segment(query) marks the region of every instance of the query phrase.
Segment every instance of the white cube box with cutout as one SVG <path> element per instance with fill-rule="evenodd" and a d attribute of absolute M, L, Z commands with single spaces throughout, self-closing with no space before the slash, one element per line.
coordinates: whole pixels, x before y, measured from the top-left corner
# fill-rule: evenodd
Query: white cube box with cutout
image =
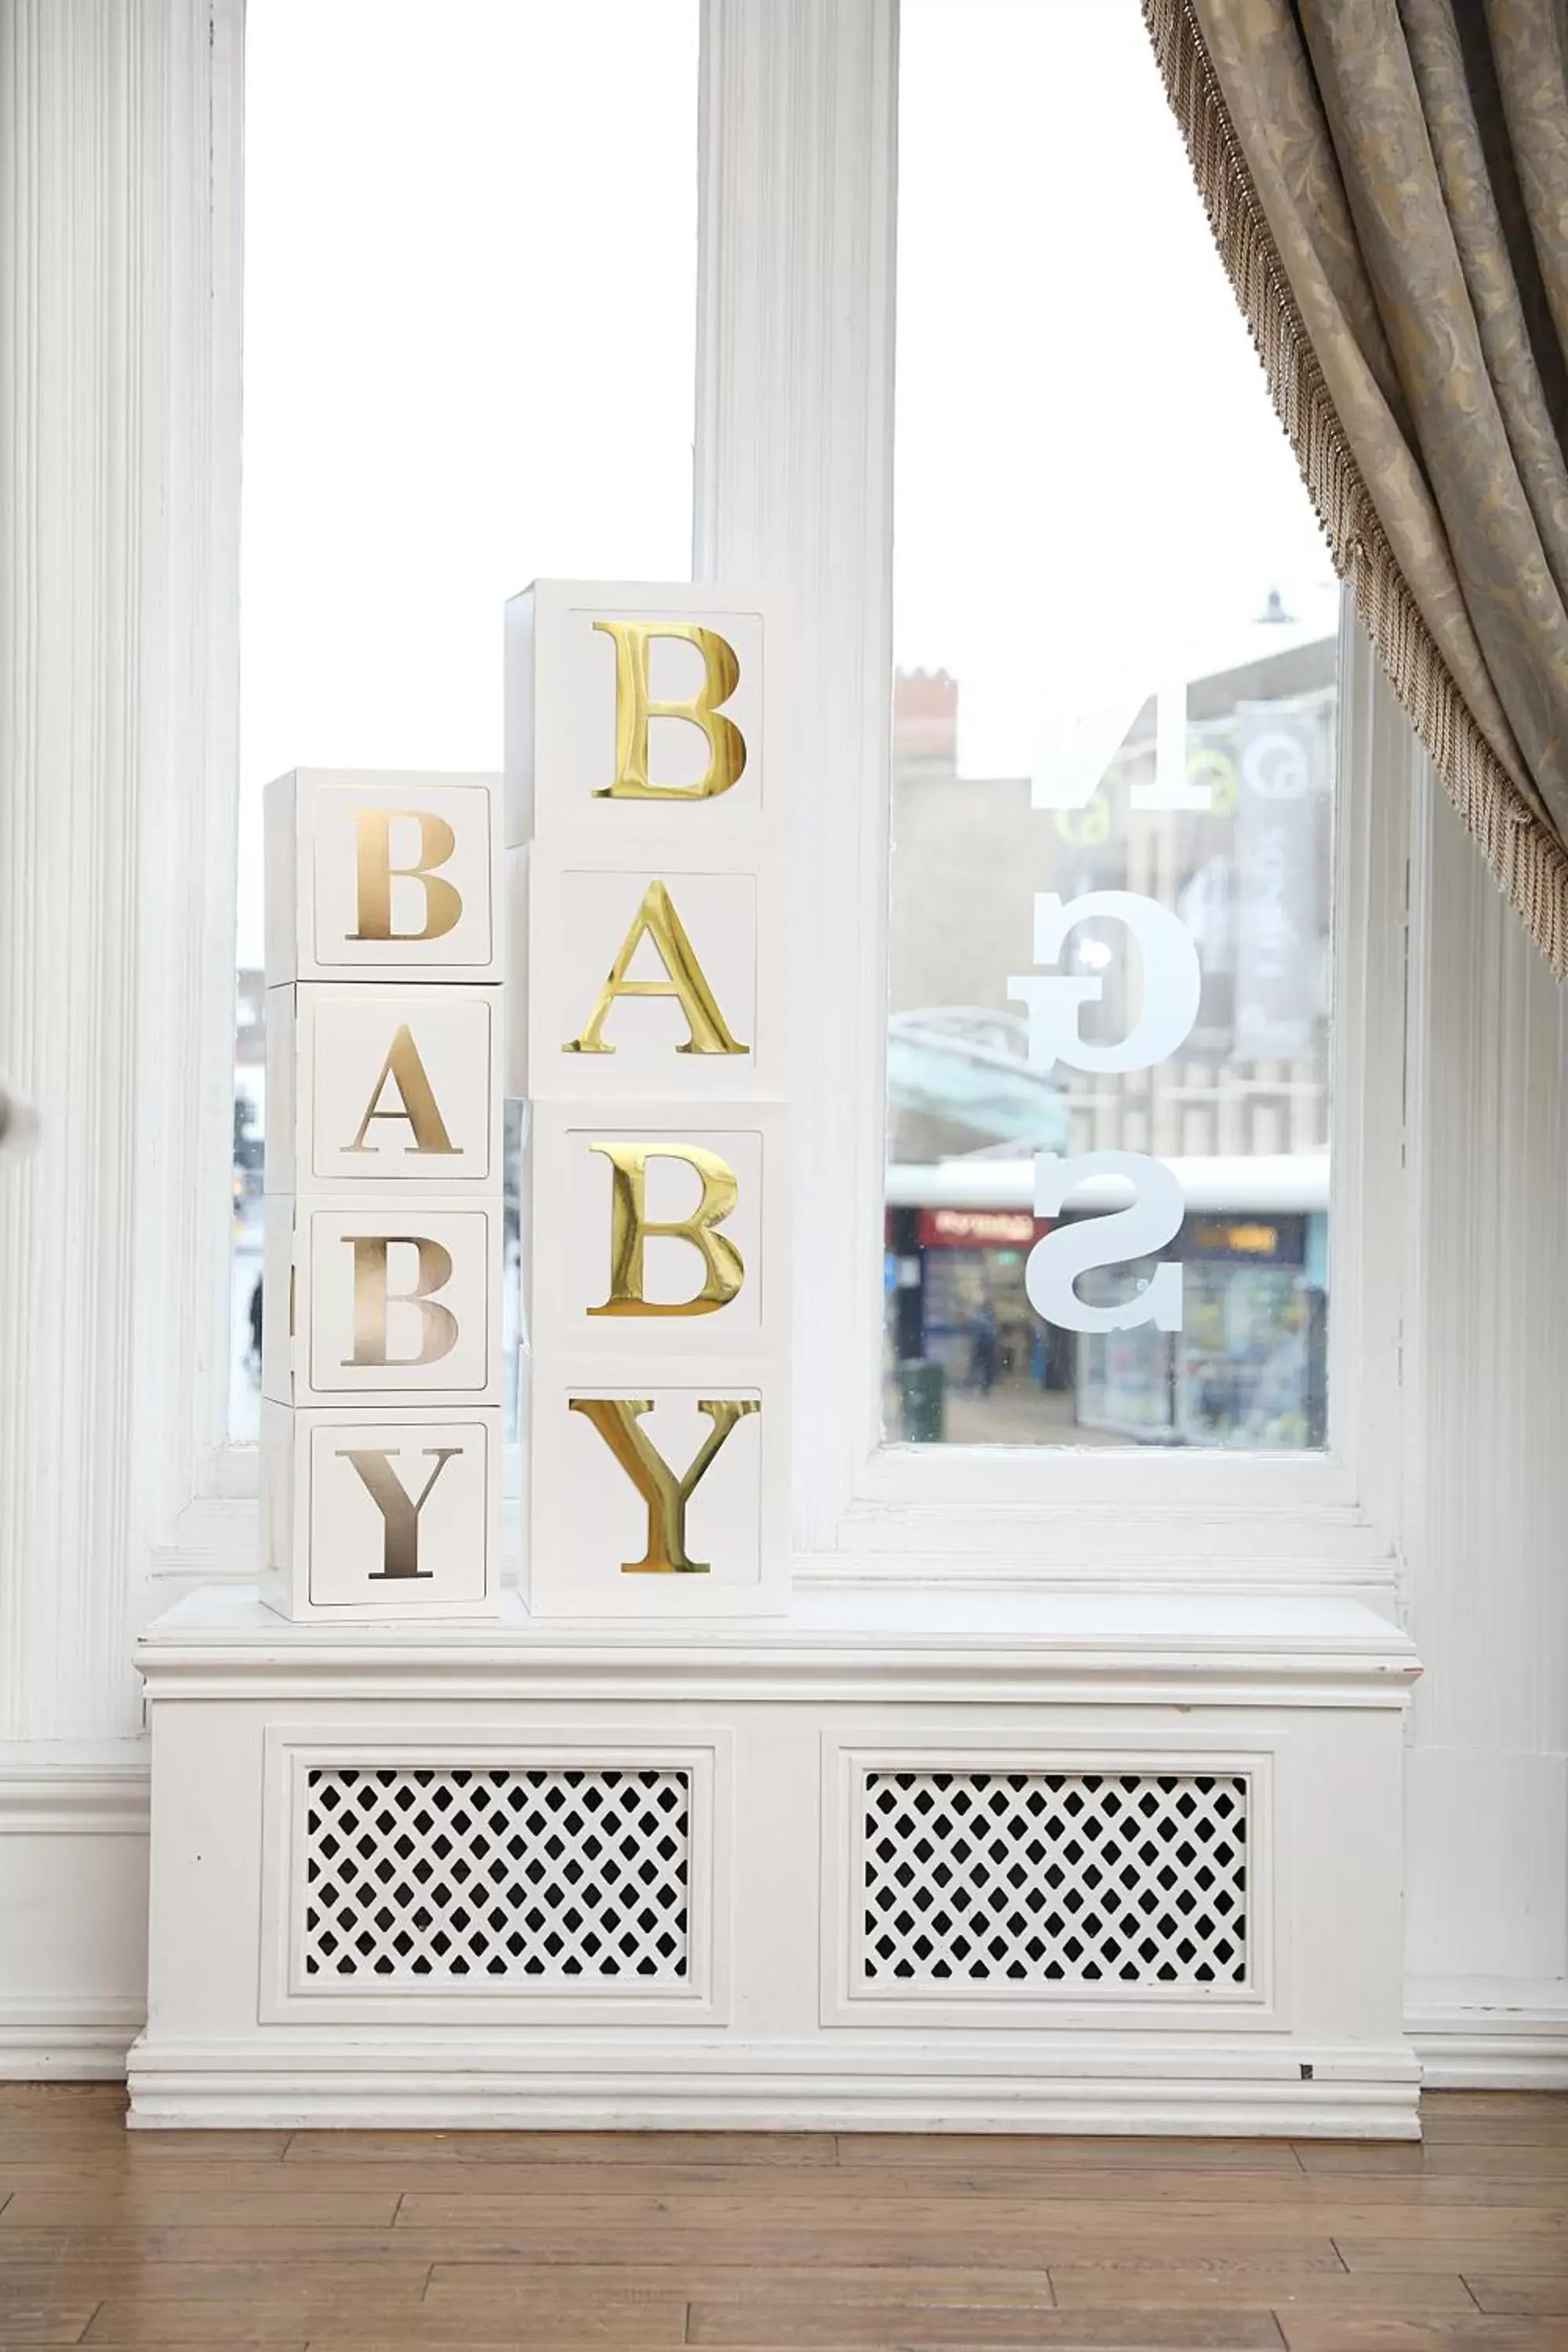
<path fill-rule="evenodd" d="M 534 1616 L 685 1619 L 784 1613 L 788 1602 L 789 1256 L 786 709 L 781 600 L 740 589 L 540 582 L 507 608 L 506 887 L 527 1004 L 508 1011 L 508 1087 L 531 1103 L 522 1188 L 524 1319 L 529 1335 L 528 1601 Z"/>
<path fill-rule="evenodd" d="M 537 1618 L 694 1619 L 784 1614 L 789 1597 L 788 1376 L 786 1364 L 732 1364 L 720 1370 L 627 1350 L 617 1364 L 536 1360 L 532 1381 L 525 1587 L 530 1612 Z"/>
<path fill-rule="evenodd" d="M 498 1605 L 500 1447 L 504 912 L 499 779 L 458 774 L 300 770 L 268 787 L 268 1118 L 264 1224 L 261 1591 L 269 1607 L 288 1617 L 377 1618 L 490 1614 Z"/>
<path fill-rule="evenodd" d="M 505 829 L 507 845 L 576 845 L 617 854 L 629 818 L 658 840 L 689 849 L 783 837 L 786 725 L 783 598 L 772 592 L 666 584 L 540 582 L 509 601 L 506 613 Z"/>
<path fill-rule="evenodd" d="M 393 1192 L 391 1187 L 377 1196 L 268 1195 L 264 1221 L 263 1397 L 280 1405 L 335 1404 L 360 1398 L 403 1403 L 498 1405 L 501 1402 L 500 1293 L 501 1209 L 499 1199 Z"/>
<path fill-rule="evenodd" d="M 417 772 L 300 770 L 268 785 L 266 795 L 266 977 L 268 989 L 297 981 L 415 980 L 500 983 L 505 974 L 500 898 L 500 794 L 494 776 Z"/>
<path fill-rule="evenodd" d="M 680 853 L 628 829 L 625 845 L 615 857 L 544 845 L 508 850 L 508 899 L 518 968 L 527 970 L 528 984 L 508 1013 L 508 1092 L 542 1100 L 610 1101 L 657 1096 L 695 1102 L 784 1098 L 788 1091 L 789 1009 L 785 973 L 788 917 L 783 856 L 773 845 Z"/>
<path fill-rule="evenodd" d="M 531 1110 L 528 1229 L 523 1259 L 524 1313 L 536 1361 L 633 1360 L 642 1351 L 716 1366 L 744 1358 L 784 1365 L 788 1358 L 790 1189 L 786 1110 L 780 1104 L 740 1104 L 729 1109 L 652 1103 L 581 1106 L 540 1102 Z"/>
<path fill-rule="evenodd" d="M 500 1193 L 502 1187 L 502 992 L 493 985 L 301 982 L 268 991 L 266 1175 L 269 1192 L 359 1192 L 385 1185 Z"/>
<path fill-rule="evenodd" d="M 380 1407 L 296 1410 L 264 1401 L 260 1430 L 262 1557 L 260 1595 L 288 1618 L 354 1620 L 493 1614 L 498 1601 L 500 1413 L 494 1408 L 391 1412 Z"/>

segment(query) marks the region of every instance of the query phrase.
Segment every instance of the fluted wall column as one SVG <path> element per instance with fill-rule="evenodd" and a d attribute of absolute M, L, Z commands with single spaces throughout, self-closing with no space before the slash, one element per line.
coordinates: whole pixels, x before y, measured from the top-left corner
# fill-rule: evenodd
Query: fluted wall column
<path fill-rule="evenodd" d="M 764 583 L 792 591 L 792 804 L 796 875 L 812 882 L 793 891 L 795 1044 L 803 1080 L 794 1090 L 797 1213 L 811 1243 L 795 1253 L 795 1541 L 802 1551 L 832 1549 L 859 1462 L 877 1442 L 880 1293 L 864 1281 L 858 1237 L 882 1227 L 883 1138 L 859 1114 L 882 1093 L 888 794 L 867 797 L 863 778 L 887 775 L 889 756 L 894 0 L 704 0 L 695 577 Z M 858 943 L 867 1003 L 851 1018 L 843 978 L 845 940 Z M 849 1360 L 866 1370 L 848 1414 L 821 1367 Z M 808 1171 L 834 1168 L 838 1213 L 824 1220 L 810 1194 Z"/>
<path fill-rule="evenodd" d="M 1568 2085 L 1568 999 L 1489 877 L 1427 768 L 1417 794 L 1412 892 L 1412 1055 L 1407 1082 L 1411 1204 L 1405 1333 L 1405 1542 L 1410 1622 L 1426 1669 L 1415 1700 L 1408 1787 L 1410 2025 L 1439 2081 Z"/>
<path fill-rule="evenodd" d="M 0 1741 L 97 1741 L 133 1732 L 140 1717 L 129 1654 L 149 1551 L 199 1486 L 204 1458 L 220 1442 L 226 1334 L 226 1165 L 230 1141 L 238 416 L 239 0 L 7 0 L 0 27 L 0 1069 L 37 1099 L 43 1135 L 30 1163 L 0 1162 Z"/>

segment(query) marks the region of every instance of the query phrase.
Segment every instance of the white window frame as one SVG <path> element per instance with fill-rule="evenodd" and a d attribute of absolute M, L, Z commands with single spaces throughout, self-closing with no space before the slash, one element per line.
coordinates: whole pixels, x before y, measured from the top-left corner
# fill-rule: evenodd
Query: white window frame
<path fill-rule="evenodd" d="M 698 576 L 781 580 L 795 597 L 797 1134 L 795 1476 L 798 1572 L 803 1579 L 858 1574 L 1247 1586 L 1379 1585 L 1391 1573 L 1401 1275 L 1398 1254 L 1365 1238 L 1401 1230 L 1405 906 L 1412 740 L 1357 625 L 1342 627 L 1328 1447 L 1321 1454 L 1257 1456 L 1134 1450 L 917 1446 L 879 1443 L 889 846 L 897 21 L 895 0 L 708 0 L 703 52 L 703 260 L 699 416 Z"/>
<path fill-rule="evenodd" d="M 794 602 L 796 1264 L 795 1469 L 796 1575 L 803 1583 L 858 1577 L 1247 1591 L 1386 1591 L 1395 1561 L 1403 1253 L 1367 1241 L 1403 1231 L 1406 896 L 1415 747 L 1357 625 L 1342 626 L 1336 866 L 1328 1447 L 1321 1454 L 1247 1456 L 1179 1451 L 882 1444 L 880 1428 L 889 845 L 897 0 L 703 0 L 700 125 L 700 192 L 693 576 L 764 581 L 789 589 Z M 256 1451 L 220 1441 L 198 1446 L 195 1489 L 153 1571 L 184 1584 L 251 1571 Z M 226 1364 L 215 1366 L 196 1417 L 209 1431 L 226 1394 Z M 197 1267 L 202 1286 L 228 1283 L 227 1260 Z M 228 953 L 229 925 L 214 924 L 212 951 Z M 225 116 L 237 140 L 237 91 Z"/>

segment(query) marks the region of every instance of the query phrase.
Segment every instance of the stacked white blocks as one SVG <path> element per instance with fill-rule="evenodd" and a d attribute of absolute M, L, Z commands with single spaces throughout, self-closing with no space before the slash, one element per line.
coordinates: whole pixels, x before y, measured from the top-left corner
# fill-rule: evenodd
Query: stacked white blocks
<path fill-rule="evenodd" d="M 789 1217 L 783 629 L 774 600 L 746 592 L 540 582 L 508 605 L 506 828 L 514 959 L 508 1089 L 530 1100 L 523 1223 L 524 1317 L 529 1356 L 527 1593 L 534 1615 L 671 1619 L 782 1612 L 788 1595 Z"/>
<path fill-rule="evenodd" d="M 500 1457 L 503 1040 L 500 790 L 491 777 L 298 772 L 267 789 L 267 1112 L 263 1347 L 261 1584 L 264 1598 L 285 1617 L 356 1619 L 490 1614 L 498 1598 Z"/>

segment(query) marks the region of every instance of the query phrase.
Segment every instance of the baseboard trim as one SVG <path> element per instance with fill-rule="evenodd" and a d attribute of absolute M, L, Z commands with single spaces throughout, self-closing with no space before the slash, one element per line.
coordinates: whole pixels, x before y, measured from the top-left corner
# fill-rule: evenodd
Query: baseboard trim
<path fill-rule="evenodd" d="M 1547 2091 L 1568 2089 L 1568 2009 L 1492 2012 L 1469 2009 L 1447 2012 L 1412 2011 L 1406 2028 L 1427 2088 Z"/>
<path fill-rule="evenodd" d="M 1165 2073 L 1118 2064 L 1099 2076 L 1085 2067 L 934 2067 L 906 2053 L 902 2065 L 827 2067 L 747 2048 L 709 2053 L 584 2060 L 576 2051 L 523 2054 L 489 2044 L 481 2066 L 449 2042 L 384 2051 L 277 2041 L 265 2053 L 142 2040 L 132 2049 L 129 2066 L 132 2127 L 299 2127 L 802 2130 L 1416 2138 L 1419 2080 L 1405 2049 L 1357 2053 L 1352 2077 L 1305 2080 L 1275 2065 L 1250 2077 L 1230 2059 Z"/>
<path fill-rule="evenodd" d="M 936 2120 L 917 2120 L 922 2087 L 915 2081 L 892 2096 L 884 2083 L 873 2094 L 876 2121 L 862 2121 L 859 2128 L 1219 2132 L 1279 2129 L 1331 2134 L 1331 2124 L 1303 2122 L 1303 2100 L 1296 2089 L 1276 2103 L 1279 2123 L 1215 2123 L 1213 2097 L 1161 2087 L 1135 2094 L 1125 2081 L 1089 2089 L 1079 2082 L 1045 2101 L 1052 2115 L 1078 2119 L 1038 2123 L 1009 2118 L 988 2126 L 974 2119 L 975 2086 L 945 2079 Z M 1568 2089 L 1568 2011 L 1479 2016 L 1477 2012 L 1411 2015 L 1408 2030 L 1424 2089 L 1554 2091 Z M 121 2080 L 145 2021 L 139 2006 L 68 2016 L 56 2004 L 0 2001 L 0 2080 Z M 552 2129 L 603 2118 L 611 2107 L 625 2120 L 622 2100 L 581 2081 L 569 2092 L 531 2078 L 502 2085 L 507 2115 L 491 2112 L 495 2085 L 477 2093 L 471 2074 L 421 2081 L 414 2095 L 381 2084 L 369 2090 L 377 2120 L 384 2120 L 388 2097 L 406 2123 L 527 2123 Z M 278 2088 L 271 2074 L 249 2076 L 236 2069 L 171 2072 L 161 2059 L 137 2067 L 138 2123 L 165 2120 L 151 2112 L 169 2096 L 213 2106 L 212 2122 L 288 2122 L 363 2119 L 366 2089 L 357 2077 L 300 2086 L 299 2112 L 283 2118 L 244 2113 Z M 778 2122 L 778 2093 L 731 2084 L 720 2105 L 757 2100 L 745 2113 L 717 2113 L 712 2088 L 671 2107 L 667 2092 L 651 2094 L 633 2119 L 642 2126 L 765 2128 L 799 2128 L 798 2121 Z M 1134 2099 L 1163 2116 L 1202 2104 L 1203 2122 L 1149 2121 L 1142 2126 L 1110 2120 L 1112 2110 Z M 1314 2085 L 1313 2116 L 1322 2116 L 1344 2086 Z M 460 2119 L 452 2113 L 452 2084 L 475 2113 Z M 1366 2104 L 1358 2085 L 1350 2103 L 1358 2116 Z M 1257 2091 L 1247 2090 L 1243 2105 L 1257 2113 Z M 1228 2111 L 1237 2086 L 1226 2084 L 1222 2090 Z"/>
<path fill-rule="evenodd" d="M 144 2025 L 144 2005 L 138 2002 L 115 2005 L 0 1997 L 0 2081 L 117 2081 L 125 2079 L 129 2048 Z"/>

